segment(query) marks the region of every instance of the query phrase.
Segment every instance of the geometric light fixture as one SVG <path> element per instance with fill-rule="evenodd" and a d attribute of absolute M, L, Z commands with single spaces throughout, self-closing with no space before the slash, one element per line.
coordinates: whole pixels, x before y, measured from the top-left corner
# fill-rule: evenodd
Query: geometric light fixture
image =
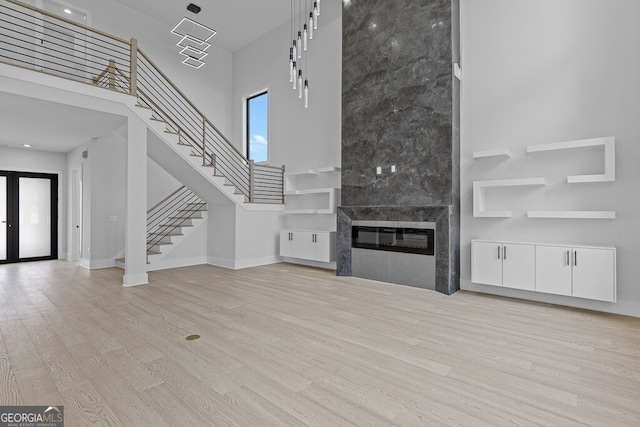
<path fill-rule="evenodd" d="M 170 32 L 181 37 L 180 41 L 176 45 L 181 48 L 180 52 L 185 58 L 182 63 L 197 69 L 206 64 L 203 60 L 207 55 L 206 50 L 212 45 L 207 41 L 216 34 L 216 31 L 185 16 Z M 186 8 L 194 14 L 200 12 L 200 7 L 191 4 Z"/>

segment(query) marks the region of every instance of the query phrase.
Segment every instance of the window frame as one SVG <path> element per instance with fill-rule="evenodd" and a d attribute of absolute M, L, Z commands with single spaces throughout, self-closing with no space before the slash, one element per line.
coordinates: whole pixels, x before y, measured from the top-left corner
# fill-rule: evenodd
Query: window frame
<path fill-rule="evenodd" d="M 257 161 L 254 163 L 265 164 L 269 164 L 271 147 L 269 141 L 270 125 L 269 88 L 264 88 L 254 92 L 244 97 L 244 115 L 243 113 L 244 121 L 244 153 L 246 158 L 250 160 L 250 146 L 251 142 L 250 123 L 250 102 L 256 98 L 267 95 L 266 122 L 267 155 L 266 160 L 261 161 Z"/>

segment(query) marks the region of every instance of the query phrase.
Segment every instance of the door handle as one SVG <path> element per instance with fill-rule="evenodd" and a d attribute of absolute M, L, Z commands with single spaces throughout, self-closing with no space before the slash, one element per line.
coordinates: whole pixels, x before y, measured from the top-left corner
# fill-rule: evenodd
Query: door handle
<path fill-rule="evenodd" d="M 506 260 L 507 258 L 507 249 L 506 245 L 504 246 L 503 247 L 503 260 Z"/>
<path fill-rule="evenodd" d="M 500 245 L 498 245 L 497 250 L 497 259 L 501 259 L 501 255 L 500 254 L 501 250 L 500 249 Z"/>
<path fill-rule="evenodd" d="M 577 251 L 574 251 L 574 266 L 577 266 Z"/>

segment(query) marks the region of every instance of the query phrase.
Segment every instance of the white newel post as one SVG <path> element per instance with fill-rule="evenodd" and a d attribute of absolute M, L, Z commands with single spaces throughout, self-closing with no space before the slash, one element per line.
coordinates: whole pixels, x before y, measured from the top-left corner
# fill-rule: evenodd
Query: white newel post
<path fill-rule="evenodd" d="M 139 118 L 130 116 L 128 121 L 127 154 L 127 206 L 126 210 L 127 218 L 125 236 L 125 273 L 123 279 L 123 286 L 132 286 L 148 284 L 146 245 L 146 222 L 147 200 L 147 127 Z"/>

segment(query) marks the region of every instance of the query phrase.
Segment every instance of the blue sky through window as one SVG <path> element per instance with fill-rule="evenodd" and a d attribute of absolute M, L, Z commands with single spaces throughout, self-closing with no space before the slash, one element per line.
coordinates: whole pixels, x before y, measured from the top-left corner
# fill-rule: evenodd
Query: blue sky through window
<path fill-rule="evenodd" d="M 268 92 L 264 93 L 248 99 L 247 104 L 248 121 L 247 126 L 248 150 L 248 158 L 257 162 L 263 162 L 268 160 Z"/>

